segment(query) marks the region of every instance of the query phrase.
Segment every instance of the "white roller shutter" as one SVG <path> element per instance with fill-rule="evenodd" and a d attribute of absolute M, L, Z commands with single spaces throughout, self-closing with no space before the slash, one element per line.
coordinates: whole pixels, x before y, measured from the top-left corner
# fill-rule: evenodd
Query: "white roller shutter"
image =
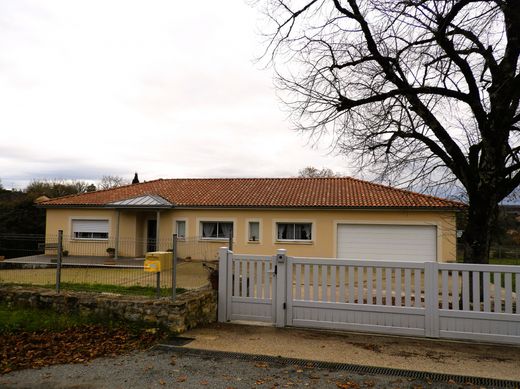
<path fill-rule="evenodd" d="M 108 220 L 82 220 L 76 219 L 72 221 L 72 233 L 82 232 L 99 233 L 109 233 L 109 225 Z"/>
<path fill-rule="evenodd" d="M 346 259 L 406 261 L 424 262 L 437 260 L 437 235 L 436 226 L 426 225 L 376 225 L 354 224 L 339 224 L 337 230 L 337 257 Z"/>

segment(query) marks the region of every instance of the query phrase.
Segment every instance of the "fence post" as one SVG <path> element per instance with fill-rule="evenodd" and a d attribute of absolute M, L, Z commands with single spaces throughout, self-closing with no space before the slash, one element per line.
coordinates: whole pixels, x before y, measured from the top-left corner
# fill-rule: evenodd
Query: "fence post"
<path fill-rule="evenodd" d="M 156 273 L 156 297 L 158 300 L 161 296 L 161 292 L 160 277 L 161 272 L 159 271 L 157 272 Z"/>
<path fill-rule="evenodd" d="M 172 281 L 171 279 L 172 285 L 172 300 L 175 301 L 176 299 L 176 282 L 177 252 L 177 234 L 173 234 L 172 255 Z"/>
<path fill-rule="evenodd" d="M 228 278 L 228 255 L 232 254 L 227 247 L 220 247 L 219 250 L 219 271 L 218 294 L 218 304 L 217 309 L 219 322 L 226 322 L 228 319 L 228 282 L 232 282 Z"/>
<path fill-rule="evenodd" d="M 58 230 L 57 254 L 57 258 L 56 277 L 56 293 L 60 293 L 61 273 L 62 256 L 63 248 L 63 230 Z"/>
<path fill-rule="evenodd" d="M 424 290 L 425 312 L 425 337 L 438 338 L 440 337 L 439 329 L 439 302 L 438 271 L 438 264 L 435 262 L 426 262 L 424 270 Z"/>
<path fill-rule="evenodd" d="M 233 251 L 233 230 L 231 230 L 230 235 L 228 239 L 228 249 L 231 251 Z"/>
<path fill-rule="evenodd" d="M 277 252 L 275 265 L 276 287 L 276 311 L 276 327 L 284 327 L 286 322 L 286 264 L 287 262 L 286 249 L 278 249 Z"/>

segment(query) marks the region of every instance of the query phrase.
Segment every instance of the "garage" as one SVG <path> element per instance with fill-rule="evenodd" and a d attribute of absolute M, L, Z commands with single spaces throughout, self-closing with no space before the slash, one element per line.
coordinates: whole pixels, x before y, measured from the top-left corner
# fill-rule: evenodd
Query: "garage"
<path fill-rule="evenodd" d="M 430 225 L 386 225 L 364 224 L 337 224 L 337 258 L 364 260 L 382 260 L 424 262 L 437 260 L 437 227 Z"/>

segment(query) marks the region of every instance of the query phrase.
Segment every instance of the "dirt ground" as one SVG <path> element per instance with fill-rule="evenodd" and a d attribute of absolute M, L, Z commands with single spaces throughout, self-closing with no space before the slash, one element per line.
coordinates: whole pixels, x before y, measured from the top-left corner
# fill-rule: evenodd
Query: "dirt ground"
<path fill-rule="evenodd" d="M 475 376 L 500 379 L 520 380 L 520 346 L 482 344 L 468 342 L 446 341 L 356 333 L 280 328 L 222 323 L 215 323 L 204 327 L 188 331 L 181 336 L 195 339 L 184 346 L 190 348 L 236 352 L 345 363 L 451 374 Z"/>
<path fill-rule="evenodd" d="M 160 351 L 145 351 L 112 358 L 100 358 L 85 364 L 71 364 L 51 366 L 36 370 L 24 370 L 0 376 L 0 388 L 25 388 L 52 389 L 56 388 L 93 389 L 132 388 L 203 388 L 228 389 L 251 388 L 286 388 L 347 389 L 370 388 L 374 389 L 393 388 L 455 388 L 465 383 L 445 382 L 435 382 L 428 380 L 420 380 L 373 374 L 358 374 L 330 369 L 296 366 L 274 363 L 247 361 L 211 356 L 198 356 Z M 464 385 L 464 388 L 476 388 L 472 385 Z"/>

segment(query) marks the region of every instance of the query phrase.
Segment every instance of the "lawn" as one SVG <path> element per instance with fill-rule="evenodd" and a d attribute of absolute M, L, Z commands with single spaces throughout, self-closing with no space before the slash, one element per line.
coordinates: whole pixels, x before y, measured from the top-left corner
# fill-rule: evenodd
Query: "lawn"
<path fill-rule="evenodd" d="M 77 315 L 70 314 L 66 315 L 60 314 L 53 311 L 31 309 L 8 306 L 5 304 L 0 304 L 0 334 L 22 331 L 26 331 L 30 332 L 47 330 L 48 331 L 57 331 L 81 325 L 92 324 L 93 319 Z"/>
<path fill-rule="evenodd" d="M 520 259 L 516 258 L 500 258 L 502 259 L 494 258 L 490 258 L 489 262 L 490 264 L 503 265 L 520 265 Z"/>

